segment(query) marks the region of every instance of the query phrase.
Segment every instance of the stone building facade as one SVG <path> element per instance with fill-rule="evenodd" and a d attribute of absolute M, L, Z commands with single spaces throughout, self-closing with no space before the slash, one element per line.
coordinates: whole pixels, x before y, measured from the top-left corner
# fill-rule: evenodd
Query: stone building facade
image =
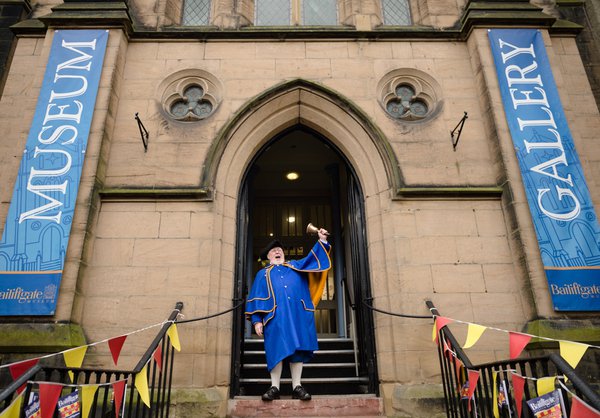
<path fill-rule="evenodd" d="M 270 233 L 259 224 L 271 209 L 278 217 L 295 204 L 302 209 L 302 221 L 325 222 L 342 263 L 336 267 L 354 286 L 359 330 L 352 331 L 350 300 L 336 306 L 337 296 L 328 301 L 347 314 L 325 333 L 357 337 L 362 351 L 371 353 L 365 364 L 368 391 L 382 397 L 387 416 L 430 416 L 414 409 L 415 399 L 439 397 L 439 366 L 431 335 L 431 321 L 392 317 L 365 309 L 360 298 L 385 311 L 428 315 L 425 300 L 432 300 L 443 315 L 488 326 L 592 343 L 600 338 L 598 314 L 592 312 L 562 313 L 554 310 L 516 156 L 505 116 L 486 29 L 533 27 L 541 31 L 559 93 L 594 203 L 600 205 L 600 149 L 597 145 L 600 116 L 576 39 L 582 27 L 561 18 L 569 4 L 547 5 L 542 9 L 526 1 L 409 0 L 405 2 L 354 0 L 332 2 L 335 19 L 331 24 L 311 24 L 302 0 L 289 2 L 287 25 L 261 15 L 260 0 L 91 2 L 40 0 L 31 3 L 33 13 L 11 27 L 16 36 L 0 102 L 0 218 L 3 229 L 56 29 L 105 28 L 110 31 L 55 313 L 50 316 L 8 316 L 0 319 L 3 357 L 9 360 L 97 341 L 162 321 L 178 300 L 184 302 L 184 316 L 192 318 L 227 310 L 243 299 L 256 266 L 251 260 Z M 228 399 L 240 393 L 236 361 L 245 332 L 241 310 L 206 321 L 180 326 L 182 349 L 175 366 L 175 386 L 181 398 L 203 402 L 215 415 L 225 415 Z M 508 358 L 508 348 L 501 335 L 488 335 L 468 353 L 475 362 Z M 151 336 L 132 337 L 121 361 L 135 363 Z M 310 173 L 302 186 L 290 186 L 277 178 L 287 167 Z M 110 352 L 97 346 L 85 360 L 90 365 L 111 365 Z M 455 147 L 451 133 L 466 112 L 468 116 Z M 146 151 L 142 145 L 136 114 L 149 134 Z M 301 240 L 298 233 L 285 233 L 275 221 L 275 234 Z M 204 25 L 184 24 L 187 19 L 208 19 Z M 189 11 L 191 5 L 208 8 L 196 15 Z M 334 164 L 338 174 L 330 177 L 324 169 Z M 389 2 L 400 8 L 386 16 Z M 305 241 L 292 245 L 299 255 Z M 342 295 L 342 288 L 333 284 L 332 293 Z M 296 197 L 317 202 L 314 208 Z M 465 330 L 457 326 L 456 334 L 463 339 Z"/>

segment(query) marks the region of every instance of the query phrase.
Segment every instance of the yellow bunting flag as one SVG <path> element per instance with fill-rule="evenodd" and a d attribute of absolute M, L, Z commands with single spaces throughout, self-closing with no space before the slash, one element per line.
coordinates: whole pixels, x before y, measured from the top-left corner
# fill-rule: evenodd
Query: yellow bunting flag
<path fill-rule="evenodd" d="M 168 330 L 167 333 L 168 337 L 169 336 L 171 344 L 177 351 L 181 351 L 181 347 L 178 334 L 177 328 L 175 323 L 174 322 Z"/>
<path fill-rule="evenodd" d="M 566 360 L 569 365 L 575 369 L 589 346 L 585 344 L 578 343 L 567 341 L 559 341 L 560 351 L 560 355 Z"/>
<path fill-rule="evenodd" d="M 500 414 L 498 404 L 498 384 L 497 386 L 498 371 L 493 371 L 493 398 L 492 402 L 493 410 L 493 414 L 494 418 L 500 418 Z"/>
<path fill-rule="evenodd" d="M 487 327 L 471 323 L 468 325 L 468 329 L 466 341 L 463 347 L 465 349 L 472 347 L 479 339 L 483 333 L 487 328 Z"/>
<path fill-rule="evenodd" d="M 146 406 L 150 408 L 150 402 L 148 386 L 147 373 L 147 365 L 135 376 L 135 386 L 142 400 L 146 405 Z"/>
<path fill-rule="evenodd" d="M 87 346 L 83 346 L 75 349 L 69 350 L 63 353 L 65 365 L 70 368 L 77 368 L 81 367 L 85 355 L 87 350 Z M 74 377 L 73 372 L 69 371 L 68 373 L 71 380 L 73 383 Z"/>
<path fill-rule="evenodd" d="M 82 413 L 82 418 L 87 418 L 91 409 L 93 402 L 94 396 L 99 385 L 86 385 L 81 387 L 80 392 L 81 403 Z"/>
<path fill-rule="evenodd" d="M 551 377 L 547 377 L 539 378 L 536 383 L 538 396 L 542 396 L 553 391 L 555 388 L 555 379 L 557 379 L 553 376 Z"/>
<path fill-rule="evenodd" d="M 12 402 L 10 406 L 0 413 L 0 418 L 19 418 L 20 416 L 21 405 L 23 400 L 23 395 L 21 394 Z"/>

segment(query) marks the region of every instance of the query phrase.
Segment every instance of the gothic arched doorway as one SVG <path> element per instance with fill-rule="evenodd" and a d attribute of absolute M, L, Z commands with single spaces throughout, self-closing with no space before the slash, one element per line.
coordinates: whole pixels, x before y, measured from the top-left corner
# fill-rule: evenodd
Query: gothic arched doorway
<path fill-rule="evenodd" d="M 308 222 L 324 227 L 331 232 L 333 268 L 316 315 L 320 349 L 315 358 L 305 369 L 302 383 L 314 394 L 341 393 L 377 393 L 378 387 L 372 313 L 360 303 L 371 296 L 364 221 L 364 196 L 354 170 L 342 153 L 329 141 L 318 133 L 301 124 L 297 124 L 274 136 L 256 155 L 246 171 L 239 194 L 237 225 L 238 232 L 235 298 L 240 301 L 245 298 L 255 274 L 261 267 L 257 260 L 260 249 L 274 237 L 280 238 L 286 247 L 286 258 L 301 258 L 311 248 L 315 238 L 307 236 L 305 230 Z M 253 333 L 240 308 L 235 317 L 233 332 L 231 395 L 256 395 L 264 392 L 270 384 L 262 352 L 262 343 Z M 290 388 L 285 370 L 282 385 L 283 394 Z M 298 173 L 298 180 L 289 180 L 285 175 L 291 172 Z"/>

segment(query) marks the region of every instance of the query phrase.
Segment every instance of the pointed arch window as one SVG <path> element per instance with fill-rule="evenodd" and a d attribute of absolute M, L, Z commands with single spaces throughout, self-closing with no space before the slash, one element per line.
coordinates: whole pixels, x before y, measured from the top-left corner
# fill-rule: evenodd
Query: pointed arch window
<path fill-rule="evenodd" d="M 382 12 L 384 25 L 399 26 L 408 26 L 412 24 L 411 14 L 409 0 L 381 0 Z"/>
<path fill-rule="evenodd" d="M 338 15 L 337 0 L 255 0 L 255 26 L 323 26 L 338 25 Z"/>
<path fill-rule="evenodd" d="M 206 26 L 210 24 L 211 0 L 184 0 L 184 4 L 182 20 L 182 24 L 185 26 Z"/>

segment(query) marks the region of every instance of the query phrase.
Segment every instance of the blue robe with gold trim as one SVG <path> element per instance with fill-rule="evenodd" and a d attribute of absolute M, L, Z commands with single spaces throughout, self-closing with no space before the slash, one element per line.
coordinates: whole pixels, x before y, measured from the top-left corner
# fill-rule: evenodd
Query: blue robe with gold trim
<path fill-rule="evenodd" d="M 253 325 L 261 320 L 264 325 L 264 340 L 268 371 L 286 358 L 293 362 L 305 362 L 311 359 L 313 351 L 318 349 L 317 336 L 314 317 L 315 306 L 313 300 L 317 303 L 322 292 L 327 270 L 332 266 L 329 257 L 330 244 L 318 240 L 308 256 L 300 260 L 287 261 L 281 265 L 270 265 L 258 272 L 248 296 L 245 315 L 251 319 Z M 309 279 L 312 283 L 309 288 Z"/>

